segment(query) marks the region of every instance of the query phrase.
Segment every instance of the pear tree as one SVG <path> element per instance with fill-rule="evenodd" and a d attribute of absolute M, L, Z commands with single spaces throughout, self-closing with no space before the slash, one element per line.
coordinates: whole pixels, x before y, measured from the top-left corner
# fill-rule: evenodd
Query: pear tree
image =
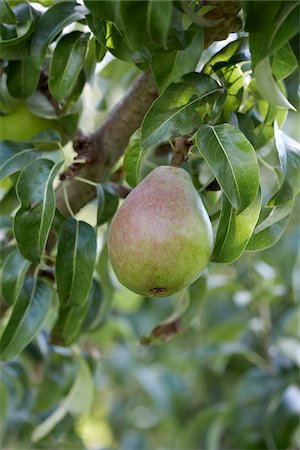
<path fill-rule="evenodd" d="M 98 1 L 94 0 L 38 1 L 0 0 L 0 59 L 1 69 L 0 122 L 1 144 L 0 166 L 1 192 L 1 326 L 0 359 L 7 363 L 41 345 L 44 357 L 51 348 L 77 349 L 75 383 L 56 413 L 39 422 L 32 435 L 33 442 L 44 439 L 67 414 L 73 417 L 89 411 L 93 393 L 81 391 L 80 383 L 90 383 L 94 367 L 87 363 L 80 344 L 90 332 L 101 328 L 109 319 L 114 297 L 123 284 L 132 291 L 147 299 L 173 296 L 179 299 L 171 318 L 158 324 L 142 344 L 161 342 L 177 334 L 179 321 L 185 324 L 197 305 L 194 293 L 216 264 L 227 268 L 245 254 L 253 255 L 271 247 L 279 241 L 287 228 L 300 188 L 300 144 L 286 132 L 287 117 L 295 120 L 298 99 L 295 78 L 298 69 L 300 5 L 298 1 L 204 0 Z M 158 310 L 165 300 L 161 299 L 148 304 Z M 77 406 L 73 396 L 83 396 L 82 406 Z"/>

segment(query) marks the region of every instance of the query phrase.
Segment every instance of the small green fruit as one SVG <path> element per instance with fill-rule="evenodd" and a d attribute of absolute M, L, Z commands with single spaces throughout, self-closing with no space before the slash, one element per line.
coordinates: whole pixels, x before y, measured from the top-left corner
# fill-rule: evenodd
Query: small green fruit
<path fill-rule="evenodd" d="M 196 280 L 207 265 L 212 251 L 213 241 L 213 235 L 211 223 L 198 193 L 193 185 L 189 174 L 181 168 L 165 166 L 160 166 L 151 172 L 129 195 L 117 211 L 112 221 L 109 232 L 108 243 L 109 254 L 112 266 L 117 277 L 122 284 L 131 290 L 144 296 L 157 297 L 163 297 L 171 295 L 188 286 Z"/>

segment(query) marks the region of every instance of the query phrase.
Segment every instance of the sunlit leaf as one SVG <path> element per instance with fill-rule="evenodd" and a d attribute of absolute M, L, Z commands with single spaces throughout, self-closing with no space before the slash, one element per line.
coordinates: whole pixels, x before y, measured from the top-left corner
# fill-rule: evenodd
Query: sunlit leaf
<path fill-rule="evenodd" d="M 213 110 L 216 101 L 223 92 L 222 86 L 214 79 L 206 75 L 195 73 L 191 73 L 182 77 L 182 81 L 178 83 L 172 83 L 153 104 L 150 108 L 144 119 L 142 126 L 142 145 L 144 149 L 157 145 L 162 142 L 168 141 L 172 137 L 188 134 L 196 130 L 205 120 L 207 116 L 211 119 L 214 115 Z"/>

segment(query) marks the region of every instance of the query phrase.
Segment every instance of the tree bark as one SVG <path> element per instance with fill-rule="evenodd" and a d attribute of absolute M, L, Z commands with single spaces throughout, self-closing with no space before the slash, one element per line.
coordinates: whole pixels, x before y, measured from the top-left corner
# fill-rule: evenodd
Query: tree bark
<path fill-rule="evenodd" d="M 104 122 L 95 132 L 88 136 L 80 136 L 77 146 L 82 149 L 82 153 L 79 152 L 79 157 L 84 156 L 88 162 L 79 166 L 76 163 L 76 172 L 71 174 L 69 179 L 62 181 L 58 187 L 56 193 L 57 208 L 67 218 L 70 214 L 65 199 L 63 183 L 66 183 L 66 187 L 67 197 L 73 212 L 76 213 L 85 205 L 96 196 L 96 191 L 95 187 L 74 179 L 74 175 L 99 183 L 106 181 L 108 178 L 114 165 L 122 155 L 132 134 L 140 127 L 144 116 L 158 94 L 156 85 L 151 73 L 142 73 L 136 80 L 132 87 L 119 103 L 114 107 Z M 76 149 L 76 142 L 74 146 Z"/>

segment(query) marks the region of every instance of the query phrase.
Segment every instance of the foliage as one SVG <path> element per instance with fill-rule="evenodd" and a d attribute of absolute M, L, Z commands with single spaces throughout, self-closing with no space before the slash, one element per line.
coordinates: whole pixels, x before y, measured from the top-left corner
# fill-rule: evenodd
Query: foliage
<path fill-rule="evenodd" d="M 0 0 L 1 70 L 0 117 L 1 143 L 0 168 L 1 206 L 1 373 L 0 377 L 1 431 L 3 448 L 119 448 L 140 450 L 150 448 L 219 448 L 276 449 L 300 446 L 298 369 L 299 365 L 300 237 L 296 217 L 299 212 L 300 168 L 300 145 L 284 131 L 296 116 L 299 44 L 299 1 L 262 2 L 258 1 L 208 2 L 160 0 L 134 1 L 51 1 L 30 2 Z M 156 302 L 137 296 L 119 285 L 110 267 L 106 243 L 108 226 L 119 204 L 119 195 L 137 185 L 154 167 L 170 163 L 175 152 L 183 152 L 181 166 L 188 171 L 213 223 L 215 242 L 210 264 L 203 275 L 185 292 Z M 112 162 L 104 183 L 94 176 L 98 161 L 89 161 L 89 146 L 79 153 L 83 135 L 101 122 L 105 125 L 114 114 L 112 106 L 143 72 L 151 73 L 159 94 L 139 123 L 121 159 Z M 89 184 L 92 193 L 86 200 L 86 207 L 75 216 L 67 196 L 71 179 L 76 180 L 78 196 L 83 183 Z M 64 217 L 59 209 L 58 186 L 63 193 L 70 217 Z M 87 105 L 94 96 L 98 100 L 97 111 Z M 106 57 L 107 64 L 99 73 L 97 64 Z M 97 146 L 91 134 L 85 142 Z M 87 179 L 77 176 L 82 166 Z M 120 141 L 112 128 L 110 139 Z M 183 150 L 178 144 L 183 135 L 185 142 Z M 72 140 L 78 155 L 71 149 Z"/>

